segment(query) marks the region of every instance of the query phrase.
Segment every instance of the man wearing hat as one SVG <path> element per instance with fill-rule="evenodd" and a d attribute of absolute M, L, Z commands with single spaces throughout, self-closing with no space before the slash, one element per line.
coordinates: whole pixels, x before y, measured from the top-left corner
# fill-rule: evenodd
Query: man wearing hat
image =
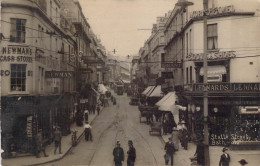
<path fill-rule="evenodd" d="M 181 122 L 181 126 L 182 126 L 180 130 L 179 131 L 179 138 L 181 142 L 181 144 L 186 151 L 188 148 L 188 144 L 189 136 L 187 128 L 185 125 L 185 121 L 183 119 Z"/>
<path fill-rule="evenodd" d="M 128 143 L 129 149 L 127 153 L 128 155 L 127 162 L 127 166 L 134 166 L 134 164 L 136 157 L 136 151 L 133 145 L 133 141 L 131 140 L 129 140 Z"/>
<path fill-rule="evenodd" d="M 175 151 L 174 143 L 173 142 L 171 137 L 167 138 L 170 140 L 165 144 L 165 148 L 164 148 L 166 152 L 165 159 L 165 163 L 167 166 L 170 158 L 171 160 L 171 166 L 173 166 L 173 155 Z"/>
<path fill-rule="evenodd" d="M 239 160 L 241 161 L 237 161 L 242 165 L 240 166 L 246 166 L 244 165 L 248 164 L 246 160 L 244 159 Z"/>
<path fill-rule="evenodd" d="M 42 151 L 45 157 L 49 157 L 48 156 L 45 151 L 45 143 L 43 143 L 42 136 L 42 129 L 39 129 L 38 133 L 37 134 L 35 139 L 36 143 L 36 157 L 38 158 L 41 156 L 39 155 L 41 152 Z"/>
<path fill-rule="evenodd" d="M 227 154 L 227 150 L 228 150 L 225 146 L 222 150 L 223 153 L 220 158 L 219 165 L 220 166 L 229 166 L 230 161 L 230 157 L 228 153 Z"/>
<path fill-rule="evenodd" d="M 120 147 L 120 143 L 121 142 L 117 141 L 116 146 L 113 151 L 113 154 L 114 158 L 115 166 L 122 166 L 122 162 L 124 161 L 124 152 L 122 148 Z"/>

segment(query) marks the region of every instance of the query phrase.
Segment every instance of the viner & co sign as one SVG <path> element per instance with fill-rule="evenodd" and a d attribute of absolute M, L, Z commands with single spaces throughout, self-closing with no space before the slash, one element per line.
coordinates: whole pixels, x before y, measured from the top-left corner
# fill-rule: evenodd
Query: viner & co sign
<path fill-rule="evenodd" d="M 231 6 L 219 7 L 211 8 L 204 11 L 205 10 L 198 11 L 194 11 L 190 14 L 190 18 L 196 18 L 203 17 L 203 13 L 205 13 L 206 16 L 217 16 L 226 15 L 232 13 L 236 12 L 235 11 L 235 9 L 233 5 L 229 5 Z"/>
<path fill-rule="evenodd" d="M 228 59 L 235 58 L 236 56 L 235 51 L 227 51 L 223 52 L 212 52 L 207 54 L 207 59 L 210 60 L 215 60 Z M 203 58 L 204 54 L 202 53 L 198 54 L 190 54 L 186 56 L 186 60 L 189 61 L 203 61 Z"/>

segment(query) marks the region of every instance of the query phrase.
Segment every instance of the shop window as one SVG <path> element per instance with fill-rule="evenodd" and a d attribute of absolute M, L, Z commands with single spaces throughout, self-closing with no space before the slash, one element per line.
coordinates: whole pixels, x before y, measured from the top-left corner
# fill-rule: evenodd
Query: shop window
<path fill-rule="evenodd" d="M 11 64 L 11 91 L 25 91 L 26 89 L 26 64 Z"/>
<path fill-rule="evenodd" d="M 165 54 L 163 52 L 161 55 L 161 62 L 165 62 Z"/>
<path fill-rule="evenodd" d="M 12 18 L 11 20 L 11 24 L 10 41 L 13 42 L 25 43 L 25 39 L 26 29 L 25 30 L 26 20 L 24 19 L 16 19 Z"/>
<path fill-rule="evenodd" d="M 217 24 L 209 24 L 211 25 L 207 25 L 207 49 L 210 50 L 214 50 L 218 48 L 218 43 L 217 39 L 218 41 L 217 28 Z"/>

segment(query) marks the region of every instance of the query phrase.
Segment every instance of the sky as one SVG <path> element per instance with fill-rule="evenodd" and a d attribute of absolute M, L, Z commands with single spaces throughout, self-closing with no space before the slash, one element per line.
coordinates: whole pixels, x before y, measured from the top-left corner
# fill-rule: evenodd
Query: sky
<path fill-rule="evenodd" d="M 116 55 L 125 56 L 129 55 L 138 54 L 139 50 L 144 44 L 151 34 L 151 30 L 137 30 L 140 29 L 152 29 L 152 25 L 156 23 L 156 17 L 160 16 L 164 16 L 168 11 L 173 9 L 175 4 L 176 0 L 79 0 L 81 4 L 83 12 L 93 31 L 101 40 L 101 42 L 106 48 L 107 52 L 112 52 L 115 48 L 116 52 Z"/>

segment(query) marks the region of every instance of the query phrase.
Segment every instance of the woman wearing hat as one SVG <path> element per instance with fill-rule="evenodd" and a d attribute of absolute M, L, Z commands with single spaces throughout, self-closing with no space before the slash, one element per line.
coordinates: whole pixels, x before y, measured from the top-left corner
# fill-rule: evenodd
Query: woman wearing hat
<path fill-rule="evenodd" d="M 228 150 L 225 146 L 222 151 L 223 153 L 220 158 L 219 165 L 220 166 L 229 166 L 230 161 L 230 157 L 228 153 L 227 154 L 227 150 Z"/>
<path fill-rule="evenodd" d="M 239 160 L 241 161 L 237 161 L 242 165 L 240 166 L 246 166 L 244 165 L 248 164 L 246 160 L 244 159 Z"/>

